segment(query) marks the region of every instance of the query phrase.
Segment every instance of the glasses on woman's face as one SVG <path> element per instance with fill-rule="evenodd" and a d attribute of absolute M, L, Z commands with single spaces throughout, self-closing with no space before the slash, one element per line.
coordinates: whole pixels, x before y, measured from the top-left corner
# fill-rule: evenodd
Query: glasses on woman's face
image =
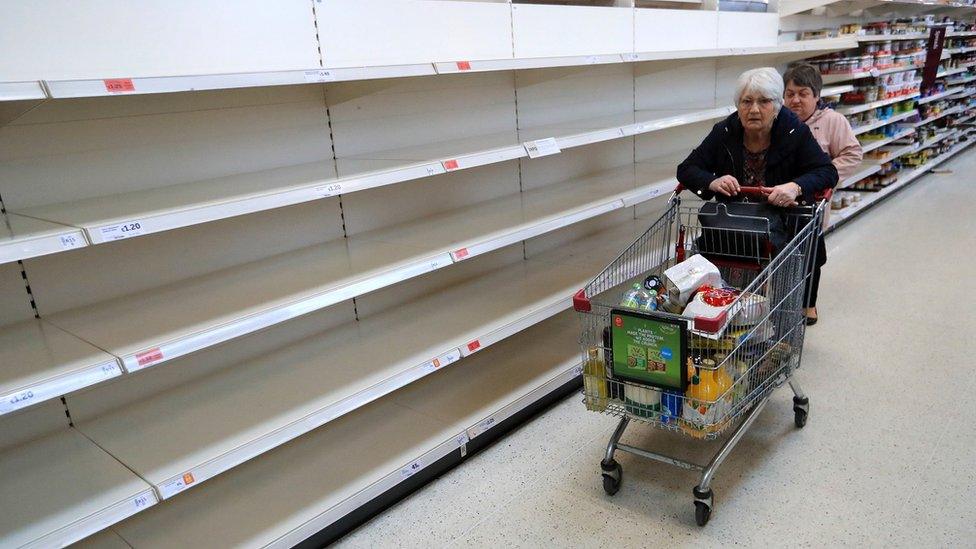
<path fill-rule="evenodd" d="M 749 97 L 745 97 L 740 100 L 739 105 L 742 108 L 746 110 L 750 110 L 757 105 L 762 109 L 768 109 L 774 104 L 774 100 L 770 98 L 761 98 L 757 99 Z"/>

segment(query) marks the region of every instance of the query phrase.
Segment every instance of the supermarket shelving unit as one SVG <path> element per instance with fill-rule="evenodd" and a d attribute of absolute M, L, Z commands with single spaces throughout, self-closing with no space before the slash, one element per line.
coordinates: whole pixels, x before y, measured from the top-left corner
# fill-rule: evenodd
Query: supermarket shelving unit
<path fill-rule="evenodd" d="M 478 449 L 550 401 L 578 387 L 580 372 L 569 297 L 655 219 L 675 184 L 674 167 L 720 117 L 728 116 L 734 79 L 743 70 L 857 47 L 857 38 L 781 41 L 781 13 L 726 12 L 710 1 L 658 8 L 410 0 L 243 0 L 230 9 L 209 1 L 171 5 L 61 2 L 8 6 L 0 24 L 0 42 L 23 54 L 0 58 L 0 380 L 0 473 L 19 496 L 0 501 L 0 545 L 45 546 L 71 543 L 98 532 L 112 543 L 140 547 L 196 544 L 281 546 L 328 541 Z M 842 81 L 831 94 L 853 89 Z"/>

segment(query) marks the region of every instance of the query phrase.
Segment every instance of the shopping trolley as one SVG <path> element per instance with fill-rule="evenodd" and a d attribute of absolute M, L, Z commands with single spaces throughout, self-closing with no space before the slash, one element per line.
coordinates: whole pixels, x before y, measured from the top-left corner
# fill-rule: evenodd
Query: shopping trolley
<path fill-rule="evenodd" d="M 620 417 L 601 464 L 603 487 L 610 496 L 620 489 L 623 469 L 613 457 L 618 450 L 702 473 L 698 484 L 693 490 L 697 524 L 703 527 L 709 520 L 715 497 L 710 487 L 714 474 L 763 409 L 773 391 L 786 382 L 793 390 L 794 425 L 801 429 L 806 423 L 810 403 L 791 376 L 800 363 L 806 323 L 804 300 L 820 232 L 825 203 L 783 210 L 788 237 L 778 249 L 772 248 L 770 218 L 739 215 L 720 203 L 709 208 L 681 207 L 680 185 L 670 198 L 667 211 L 573 298 L 582 326 L 580 342 L 583 356 L 584 400 L 587 409 Z M 699 253 L 719 269 L 722 279 L 739 291 L 721 290 L 726 298 L 715 315 L 682 316 L 681 308 L 659 297 L 656 311 L 619 305 L 623 294 L 652 275 L 649 285 L 664 280 L 664 271 Z M 619 442 L 632 421 L 698 439 L 713 440 L 732 432 L 706 466 Z M 739 229 L 718 229 L 710 215 L 737 218 Z M 765 201 L 766 188 L 743 188 L 742 194 L 756 203 Z"/>

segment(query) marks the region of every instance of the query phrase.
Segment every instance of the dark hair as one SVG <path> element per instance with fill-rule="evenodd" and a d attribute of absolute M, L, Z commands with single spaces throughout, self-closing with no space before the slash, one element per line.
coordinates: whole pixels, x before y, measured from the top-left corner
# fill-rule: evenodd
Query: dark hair
<path fill-rule="evenodd" d="M 810 64 L 801 62 L 789 66 L 786 71 L 783 77 L 785 85 L 789 85 L 790 82 L 799 87 L 810 87 L 816 97 L 820 96 L 823 85 L 822 77 L 819 70 Z"/>

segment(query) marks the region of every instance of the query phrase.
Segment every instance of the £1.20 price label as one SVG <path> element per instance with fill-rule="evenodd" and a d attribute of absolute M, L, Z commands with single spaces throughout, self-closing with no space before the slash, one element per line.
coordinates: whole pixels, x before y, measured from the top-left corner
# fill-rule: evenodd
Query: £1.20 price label
<path fill-rule="evenodd" d="M 103 241 L 109 242 L 128 238 L 144 234 L 145 230 L 144 225 L 142 221 L 133 220 L 118 224 L 101 227 L 99 231 Z"/>

